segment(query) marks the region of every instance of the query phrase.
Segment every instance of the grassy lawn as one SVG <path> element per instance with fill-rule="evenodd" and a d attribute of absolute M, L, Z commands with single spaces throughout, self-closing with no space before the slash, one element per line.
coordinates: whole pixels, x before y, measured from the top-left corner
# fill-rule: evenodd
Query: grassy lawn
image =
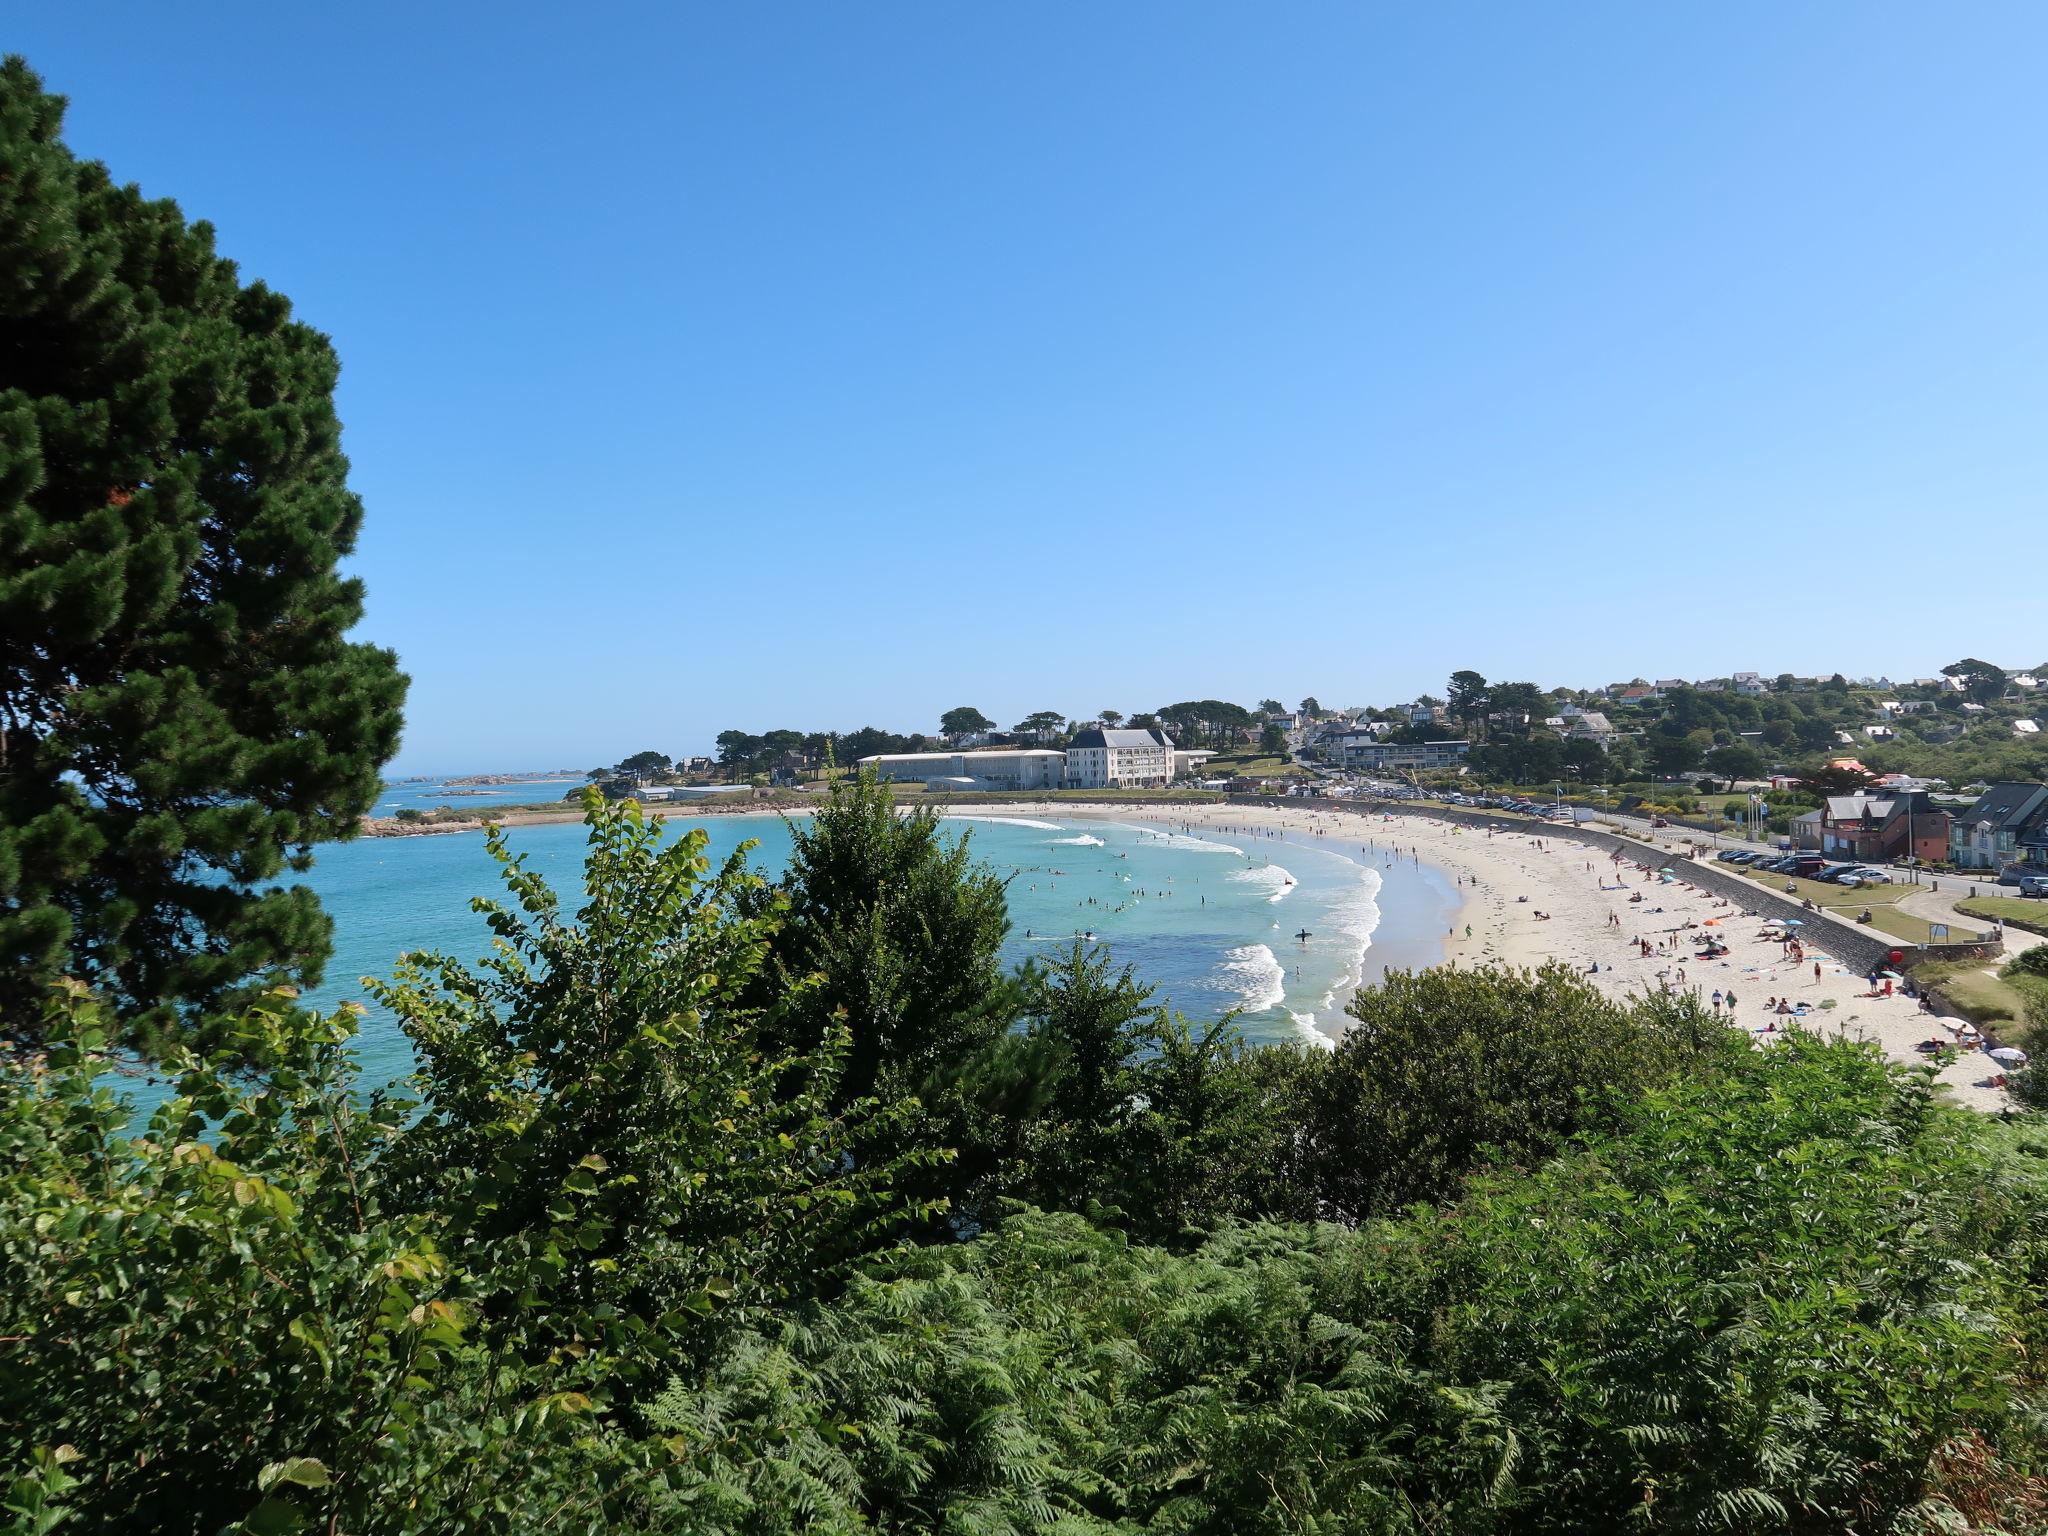
<path fill-rule="evenodd" d="M 1869 905 L 1873 921 L 1866 925 L 1911 943 L 1920 944 L 1931 942 L 1926 919 L 1882 905 Z M 1865 906 L 1828 909 L 1833 916 L 1852 923 L 1856 922 Z M 1952 932 L 1950 941 L 1964 941 L 1970 936 Z"/>
<path fill-rule="evenodd" d="M 1987 920 L 2002 920 L 2009 926 L 2033 932 L 2048 933 L 2048 901 L 1997 897 L 1980 897 L 1956 902 L 1958 912 Z"/>
<path fill-rule="evenodd" d="M 1901 882 L 1852 888 L 1830 883 L 1803 879 L 1789 879 L 1796 891 L 1785 892 L 1789 877 L 1768 872 L 1758 873 L 1739 868 L 1738 872 L 1775 892 L 1807 900 L 1836 918 L 1855 923 L 1866 908 L 1872 912 L 1872 923 L 1865 925 L 1914 944 L 1930 942 L 1927 920 L 1895 909 L 1895 905 L 1916 888 Z"/>
<path fill-rule="evenodd" d="M 1774 891 L 1812 901 L 1816 906 L 1833 907 L 1852 906 L 1859 911 L 1866 906 L 1874 908 L 1898 902 L 1914 888 L 1908 884 L 1897 883 L 1851 888 L 1827 882 L 1791 878 L 1781 874 L 1738 868 L 1734 870 Z M 1788 894 L 1785 887 L 1789 882 L 1796 889 Z"/>
<path fill-rule="evenodd" d="M 1973 960 L 1921 966 L 1914 970 L 1915 981 L 1963 1016 L 1981 1026 L 2007 1029 L 2025 1019 L 2029 998 L 2048 995 L 2041 983 L 2024 981 L 2016 985 L 1989 973 Z"/>
<path fill-rule="evenodd" d="M 1246 753 L 1219 755 L 1209 760 L 1200 771 L 1206 776 L 1285 777 L 1306 777 L 1309 770 L 1287 758 Z"/>

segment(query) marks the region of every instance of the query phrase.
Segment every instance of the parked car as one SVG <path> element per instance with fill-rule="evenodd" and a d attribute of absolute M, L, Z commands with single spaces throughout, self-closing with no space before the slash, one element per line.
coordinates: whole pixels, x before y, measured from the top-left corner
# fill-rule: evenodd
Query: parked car
<path fill-rule="evenodd" d="M 1811 877 L 1815 880 L 1830 883 L 1837 883 L 1857 872 L 1857 866 L 1846 863 L 1839 863 L 1825 866 L 1814 872 Z"/>
<path fill-rule="evenodd" d="M 2018 884 L 2019 893 L 2022 897 L 2035 898 L 2048 897 L 2048 875 L 2023 875 Z"/>

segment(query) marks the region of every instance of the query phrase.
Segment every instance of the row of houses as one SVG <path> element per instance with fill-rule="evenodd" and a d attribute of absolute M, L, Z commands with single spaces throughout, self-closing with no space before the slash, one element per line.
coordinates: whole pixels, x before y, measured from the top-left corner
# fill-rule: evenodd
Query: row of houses
<path fill-rule="evenodd" d="M 1794 844 L 1848 860 L 1878 862 L 1913 858 L 1928 863 L 1947 862 L 1963 868 L 2002 871 L 2015 865 L 2048 873 L 2048 785 L 2004 781 L 1988 787 L 1970 807 L 1937 803 L 1926 790 L 1874 790 L 1827 798 L 1822 806 L 1793 820 Z"/>
<path fill-rule="evenodd" d="M 1195 776 L 1215 754 L 1206 750 L 1177 748 L 1168 735 L 1158 730 L 1090 728 L 1078 732 L 1064 749 L 1000 749 L 938 753 L 876 754 L 858 760 L 883 780 L 920 783 L 932 790 L 1011 790 L 1135 788 L 1161 788 Z"/>
<path fill-rule="evenodd" d="M 1755 672 L 1735 672 L 1728 676 L 1694 681 L 1673 678 L 1648 681 L 1639 678 L 1630 682 L 1609 684 L 1599 691 L 1615 703 L 1639 705 L 1664 698 L 1678 689 L 1691 689 L 1697 692 L 1729 692 L 1754 697 L 1777 691 L 1776 681 Z M 1970 687 L 1967 679 L 1960 677 L 1919 677 L 1898 685 L 1888 678 L 1863 676 L 1850 680 L 1857 688 L 1884 690 L 1905 687 L 1923 690 L 1963 693 Z M 2027 672 L 2006 675 L 2006 695 L 2009 699 L 2042 689 L 2043 680 Z M 1793 677 L 1790 684 L 1794 691 L 1811 691 L 1821 687 L 1823 679 L 1816 677 Z M 1894 709 L 1900 706 L 1887 704 L 1880 707 Z M 1933 707 L 1923 701 L 1921 707 Z"/>

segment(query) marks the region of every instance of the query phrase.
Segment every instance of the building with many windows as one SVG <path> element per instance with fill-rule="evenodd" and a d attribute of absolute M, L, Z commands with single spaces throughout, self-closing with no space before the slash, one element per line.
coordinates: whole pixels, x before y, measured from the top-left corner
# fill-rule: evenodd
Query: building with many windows
<path fill-rule="evenodd" d="M 1416 743 L 1388 743 L 1364 733 L 1345 732 L 1333 737 L 1325 737 L 1321 743 L 1329 760 L 1351 771 L 1369 772 L 1437 770 L 1462 766 L 1471 746 L 1469 741 L 1462 739 Z"/>
<path fill-rule="evenodd" d="M 999 749 L 984 751 L 941 753 L 880 754 L 858 759 L 860 767 L 872 767 L 878 779 L 964 789 L 1016 790 L 1061 788 L 1064 776 L 1065 754 L 1053 749 Z"/>
<path fill-rule="evenodd" d="M 2000 782 L 1987 789 L 1973 806 L 1955 813 L 1951 825 L 1950 861 L 1966 869 L 2002 870 L 2015 863 L 2030 864 L 2041 861 L 2048 868 L 2048 785 L 2020 782 Z"/>
<path fill-rule="evenodd" d="M 1089 728 L 1078 732 L 1068 744 L 1065 763 L 1066 785 L 1071 788 L 1118 788 L 1165 787 L 1173 781 L 1176 769 L 1174 743 L 1162 732 L 1151 730 Z"/>

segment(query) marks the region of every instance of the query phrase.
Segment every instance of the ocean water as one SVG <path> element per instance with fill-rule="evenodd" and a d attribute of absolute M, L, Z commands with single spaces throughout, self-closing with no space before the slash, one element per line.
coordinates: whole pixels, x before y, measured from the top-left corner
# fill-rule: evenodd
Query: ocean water
<path fill-rule="evenodd" d="M 1458 899 L 1435 869 L 1303 833 L 1239 835 L 1142 821 L 1042 820 L 989 814 L 946 818 L 949 832 L 969 838 L 973 854 L 1007 879 L 1012 926 L 1004 957 L 1016 965 L 1091 934 L 1156 990 L 1156 997 L 1200 1021 L 1240 1009 L 1239 1026 L 1253 1039 L 1329 1043 L 1344 1028 L 1343 1009 L 1359 979 L 1375 980 L 1386 968 L 1435 965 Z M 361 976 L 388 976 L 400 952 L 435 949 L 472 963 L 489 948 L 489 931 L 468 905 L 474 895 L 503 895 L 479 832 L 362 840 L 325 847 L 306 878 L 336 922 L 335 948 L 322 984 L 306 1001 L 329 1008 L 349 999 L 366 1003 Z M 512 827 L 509 843 L 560 891 L 572 912 L 579 896 L 585 830 L 579 822 Z M 778 815 L 730 815 L 704 818 L 714 864 L 747 839 L 758 844 L 749 857 L 765 873 L 779 873 L 791 850 L 788 828 Z M 366 1077 L 372 1085 L 402 1077 L 412 1066 L 408 1045 L 393 1021 L 372 1005 L 359 1039 Z"/>
<path fill-rule="evenodd" d="M 498 807 L 532 805 L 561 800 L 587 782 L 582 776 L 549 776 L 522 779 L 508 784 L 478 785 L 453 784 L 444 779 L 417 779 L 385 784 L 369 814 L 386 819 L 402 808 L 429 810 L 444 808 L 484 812 Z"/>

